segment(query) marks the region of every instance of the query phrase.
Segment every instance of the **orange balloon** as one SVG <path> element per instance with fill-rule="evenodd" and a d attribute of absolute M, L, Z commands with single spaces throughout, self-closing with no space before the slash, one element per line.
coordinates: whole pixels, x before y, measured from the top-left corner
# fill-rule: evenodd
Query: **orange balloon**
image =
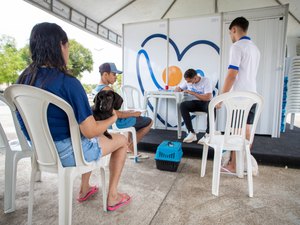
<path fill-rule="evenodd" d="M 175 86 L 179 84 L 181 82 L 182 78 L 182 72 L 180 68 L 176 66 L 171 66 L 169 67 L 168 86 Z M 165 84 L 166 82 L 166 69 L 163 70 L 162 78 Z"/>

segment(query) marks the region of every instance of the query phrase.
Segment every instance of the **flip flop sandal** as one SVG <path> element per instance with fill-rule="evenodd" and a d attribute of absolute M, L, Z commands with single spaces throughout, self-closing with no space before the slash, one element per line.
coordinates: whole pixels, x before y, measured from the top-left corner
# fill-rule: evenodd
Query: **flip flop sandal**
<path fill-rule="evenodd" d="M 137 157 L 138 158 L 140 154 L 141 153 L 137 154 L 137 156 L 133 155 L 128 156 L 129 159 L 135 159 Z"/>
<path fill-rule="evenodd" d="M 107 210 L 110 211 L 114 211 L 120 208 L 121 207 L 129 204 L 131 200 L 131 198 L 129 195 L 128 197 L 125 195 L 123 195 L 121 200 L 116 204 L 112 206 L 107 206 Z"/>
<path fill-rule="evenodd" d="M 140 153 L 138 154 L 137 155 L 137 156 L 132 155 L 127 158 L 131 159 L 135 159 L 137 157 L 139 159 L 148 159 L 149 157 L 149 156 L 145 154 Z"/>
<path fill-rule="evenodd" d="M 92 186 L 94 187 L 91 187 L 87 194 L 83 197 L 79 198 L 78 196 L 77 200 L 79 203 L 80 201 L 80 203 L 85 201 L 89 199 L 89 197 L 93 195 L 98 192 L 99 188 L 96 186 Z"/>
<path fill-rule="evenodd" d="M 233 175 L 236 176 L 236 173 L 234 173 L 224 167 L 221 167 L 221 174 Z"/>
<path fill-rule="evenodd" d="M 138 156 L 139 159 L 148 159 L 150 157 L 148 155 L 140 153 Z"/>

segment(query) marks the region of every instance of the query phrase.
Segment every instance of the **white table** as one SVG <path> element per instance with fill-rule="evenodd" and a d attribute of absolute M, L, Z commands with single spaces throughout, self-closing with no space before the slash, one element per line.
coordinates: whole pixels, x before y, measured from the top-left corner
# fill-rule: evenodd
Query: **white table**
<path fill-rule="evenodd" d="M 153 117 L 154 125 L 154 129 L 156 129 L 156 126 L 157 112 L 158 103 L 157 98 L 158 100 L 163 99 L 174 99 L 176 103 L 177 118 L 177 122 L 178 128 L 177 133 L 178 139 L 181 139 L 181 119 L 180 104 L 183 100 L 184 96 L 184 93 L 182 92 L 177 92 L 171 91 L 162 90 L 158 91 L 145 91 L 144 100 L 144 107 L 146 110 L 148 101 L 149 98 L 154 98 L 154 113 Z M 168 117 L 168 105 L 166 102 L 166 117 Z M 166 118 L 165 125 L 166 130 L 167 128 L 167 123 L 168 119 Z"/>

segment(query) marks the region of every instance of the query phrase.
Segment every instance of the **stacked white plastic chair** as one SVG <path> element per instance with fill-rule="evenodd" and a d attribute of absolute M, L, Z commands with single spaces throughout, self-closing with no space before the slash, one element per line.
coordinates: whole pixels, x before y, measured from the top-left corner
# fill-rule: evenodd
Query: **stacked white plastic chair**
<path fill-rule="evenodd" d="M 244 174 L 244 155 L 246 154 L 249 197 L 253 197 L 253 186 L 252 169 L 250 147 L 253 141 L 258 120 L 262 110 L 263 98 L 258 94 L 251 92 L 227 92 L 229 93 L 222 94 L 212 99 L 209 105 L 209 116 L 210 129 L 209 138 L 207 138 L 204 144 L 203 150 L 201 170 L 201 177 L 204 177 L 206 169 L 206 165 L 208 152 L 208 148 L 211 147 L 214 149 L 213 172 L 212 179 L 212 195 L 219 196 L 219 187 L 221 166 L 222 152 L 224 150 L 236 151 L 236 168 L 238 177 L 242 178 Z M 214 108 L 220 101 L 226 110 L 226 117 L 225 134 L 218 134 L 215 132 L 216 125 L 214 117 L 215 113 Z M 250 140 L 246 140 L 246 123 L 249 112 L 253 104 L 257 104 L 256 111 L 253 124 L 251 128 Z"/>
<path fill-rule="evenodd" d="M 0 149 L 5 149 L 5 177 L 4 200 L 4 213 L 10 213 L 15 211 L 16 206 L 15 202 L 16 190 L 17 165 L 20 159 L 28 157 L 32 157 L 33 153 L 26 140 L 20 128 L 16 115 L 15 110 L 9 104 L 2 94 L 0 94 L 0 100 L 9 108 L 14 123 L 15 129 L 18 139 L 16 139 L 9 141 L 2 126 L 0 120 Z M 40 180 L 40 173 L 38 173 L 36 180 Z"/>
<path fill-rule="evenodd" d="M 290 129 L 293 129 L 294 124 L 295 116 L 296 113 L 300 113 L 300 56 L 295 56 L 292 60 L 290 67 L 288 78 L 288 85 L 287 100 L 287 104 L 286 113 L 289 114 L 290 112 L 291 116 Z"/>
<path fill-rule="evenodd" d="M 105 164 L 105 156 L 98 160 L 89 163 L 85 161 L 82 151 L 81 138 L 79 127 L 72 108 L 66 101 L 51 93 L 38 88 L 27 85 L 12 85 L 5 90 L 4 95 L 9 104 L 15 106 L 19 112 L 24 122 L 33 145 L 34 153 L 34 158 L 32 168 L 29 197 L 28 220 L 28 224 L 32 223 L 33 200 L 34 182 L 34 178 L 37 171 L 39 169 L 44 172 L 54 173 L 58 175 L 59 221 L 60 225 L 72 225 L 72 211 L 73 183 L 75 177 L 96 169 L 100 169 L 101 173 L 102 192 L 103 200 L 103 208 L 105 212 L 107 208 L 107 198 L 105 180 L 105 172 L 104 168 Z M 71 139 L 76 165 L 73 167 L 62 167 L 56 148 L 49 129 L 47 118 L 47 110 L 50 103 L 62 109 L 68 117 L 70 129 Z"/>

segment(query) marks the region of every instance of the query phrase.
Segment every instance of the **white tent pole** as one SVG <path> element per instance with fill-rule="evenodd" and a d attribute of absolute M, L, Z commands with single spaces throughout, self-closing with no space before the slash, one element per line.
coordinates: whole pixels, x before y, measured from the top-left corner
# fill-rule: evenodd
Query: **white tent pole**
<path fill-rule="evenodd" d="M 167 46 L 167 50 L 166 61 L 167 59 L 166 68 L 166 81 L 165 88 L 167 91 L 169 87 L 168 83 L 169 85 L 169 28 L 170 22 L 169 24 L 169 19 L 167 19 L 167 37 L 166 42 Z"/>

